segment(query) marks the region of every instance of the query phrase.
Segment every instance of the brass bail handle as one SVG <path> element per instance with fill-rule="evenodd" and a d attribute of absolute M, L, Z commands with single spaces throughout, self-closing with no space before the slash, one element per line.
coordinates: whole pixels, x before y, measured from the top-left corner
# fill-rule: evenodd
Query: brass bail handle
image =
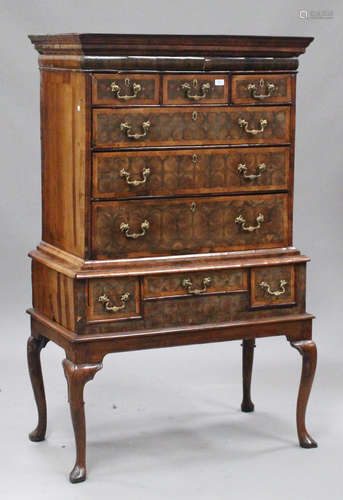
<path fill-rule="evenodd" d="M 130 233 L 130 226 L 129 224 L 124 222 L 120 224 L 120 231 L 123 232 L 127 239 L 136 239 L 145 236 L 150 226 L 150 224 L 148 220 L 144 220 L 141 224 L 141 232 L 139 233 Z"/>
<path fill-rule="evenodd" d="M 115 81 L 111 83 L 111 91 L 114 93 L 115 97 L 121 100 L 126 101 L 137 98 L 139 94 L 142 90 L 142 88 L 141 84 L 134 82 L 132 82 L 132 94 L 123 95 L 119 92 L 121 92 L 120 86 L 116 83 L 118 82 Z M 130 88 L 130 79 L 126 78 L 125 81 L 125 85 Z"/>
<path fill-rule="evenodd" d="M 120 296 L 121 305 L 119 306 L 112 305 L 111 299 L 104 293 L 103 295 L 99 296 L 97 300 L 102 303 L 103 303 L 106 311 L 115 313 L 116 312 L 120 311 L 126 308 L 126 305 L 130 297 L 130 293 L 129 292 L 125 292 Z"/>
<path fill-rule="evenodd" d="M 241 215 L 235 218 L 235 223 L 240 225 L 243 230 L 249 232 L 253 232 L 261 228 L 262 224 L 264 221 L 264 217 L 262 213 L 259 213 L 256 219 L 257 225 L 253 226 L 248 226 L 246 223 L 246 219 Z"/>
<path fill-rule="evenodd" d="M 186 289 L 188 293 L 195 295 L 199 295 L 207 291 L 207 287 L 211 284 L 211 278 L 209 277 L 204 277 L 202 281 L 202 288 L 200 289 L 194 289 L 193 286 L 192 280 L 188 278 L 183 279 L 182 282 L 182 287 Z"/>
<path fill-rule="evenodd" d="M 148 131 L 150 130 L 151 124 L 149 120 L 147 121 L 142 122 L 141 126 L 143 131 L 142 133 L 136 133 L 132 132 L 132 126 L 127 122 L 122 122 L 120 125 L 120 129 L 125 132 L 127 137 L 131 139 L 137 140 L 147 136 Z"/>
<path fill-rule="evenodd" d="M 280 289 L 278 290 L 273 291 L 271 288 L 271 285 L 267 282 L 263 281 L 259 283 L 259 286 L 265 290 L 269 295 L 273 296 L 278 297 L 282 295 L 286 292 L 286 285 L 288 284 L 286 280 L 282 279 L 280 281 L 280 286 L 279 284 Z"/>
<path fill-rule="evenodd" d="M 245 164 L 239 164 L 237 168 L 238 172 L 242 175 L 243 178 L 251 181 L 261 177 L 262 173 L 265 172 L 267 167 L 264 163 L 261 163 L 257 165 L 256 170 L 256 174 L 247 174 L 248 169 Z"/>
<path fill-rule="evenodd" d="M 262 100 L 271 97 L 274 92 L 275 92 L 277 88 L 275 84 L 269 82 L 265 82 L 263 78 L 261 78 L 259 82 L 259 85 L 260 93 L 258 93 L 257 85 L 254 83 L 249 84 L 247 87 L 248 91 L 249 91 L 252 98 Z M 264 93 L 263 94 L 265 87 L 267 91 L 268 92 Z"/>
<path fill-rule="evenodd" d="M 144 168 L 142 172 L 142 179 L 138 180 L 130 180 L 131 174 L 128 172 L 123 168 L 120 172 L 120 177 L 126 180 L 126 183 L 131 186 L 136 187 L 143 185 L 147 183 L 150 177 L 151 172 L 150 168 Z"/>
<path fill-rule="evenodd" d="M 260 125 L 260 129 L 249 129 L 249 125 L 247 121 L 245 119 L 241 118 L 239 118 L 238 121 L 238 125 L 247 133 L 252 135 L 256 135 L 261 133 L 266 129 L 264 128 L 268 125 L 268 121 L 265 119 L 260 119 L 259 121 Z"/>
<path fill-rule="evenodd" d="M 197 93 L 192 94 L 192 86 L 195 90 L 198 86 L 198 81 L 194 78 L 190 84 L 190 82 L 186 82 L 182 84 L 180 88 L 185 91 L 185 96 L 189 99 L 197 101 L 201 100 L 207 97 L 211 89 L 211 84 L 208 82 L 201 84 L 200 89 L 201 93 L 199 94 L 195 94 Z"/>

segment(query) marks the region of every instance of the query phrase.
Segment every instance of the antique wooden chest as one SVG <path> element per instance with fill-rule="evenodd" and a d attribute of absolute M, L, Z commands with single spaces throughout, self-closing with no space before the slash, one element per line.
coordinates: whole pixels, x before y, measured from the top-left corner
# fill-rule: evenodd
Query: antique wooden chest
<path fill-rule="evenodd" d="M 283 334 L 304 358 L 297 407 L 297 424 L 300 446 L 307 448 L 317 446 L 305 428 L 305 413 L 316 365 L 316 348 L 311 335 L 312 316 L 305 311 L 306 258 L 293 246 L 292 235 L 296 76 L 299 57 L 313 39 L 300 37 L 64 34 L 29 36 L 39 54 L 41 80 L 42 199 L 42 241 L 32 253 L 33 306 L 30 310 L 32 330 L 28 343 L 28 363 L 39 415 L 38 427 L 29 435 L 32 441 L 44 440 L 46 429 L 46 407 L 39 353 L 50 339 L 65 350 L 64 370 L 68 382 L 70 407 L 75 434 L 77 458 L 69 480 L 79 482 L 86 478 L 83 387 L 102 366 L 103 356 L 112 352 L 243 339 L 243 411 L 253 411 L 250 389 L 255 339 Z"/>

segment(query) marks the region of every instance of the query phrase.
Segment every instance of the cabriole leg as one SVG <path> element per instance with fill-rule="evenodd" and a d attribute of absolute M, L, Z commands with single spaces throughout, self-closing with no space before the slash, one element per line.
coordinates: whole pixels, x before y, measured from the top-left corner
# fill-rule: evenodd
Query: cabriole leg
<path fill-rule="evenodd" d="M 246 339 L 242 341 L 242 365 L 243 387 L 243 398 L 241 406 L 241 410 L 244 412 L 250 412 L 254 411 L 254 405 L 251 399 L 251 382 L 252 372 L 254 353 L 255 343 L 255 339 Z"/>
<path fill-rule="evenodd" d="M 316 368 L 317 354 L 316 344 L 311 340 L 305 340 L 301 341 L 295 341 L 290 344 L 301 354 L 303 359 L 302 364 L 302 371 L 297 402 L 297 429 L 300 446 L 304 448 L 312 448 L 317 447 L 317 443 L 309 434 L 306 429 L 305 421 L 306 409 L 311 389 Z"/>
<path fill-rule="evenodd" d="M 32 336 L 30 336 L 27 343 L 27 356 L 29 373 L 33 390 L 38 412 L 38 422 L 37 426 L 29 435 L 29 439 L 34 442 L 43 441 L 45 438 L 47 423 L 47 411 L 45 393 L 41 367 L 40 354 L 41 350 L 45 347 L 49 339 L 41 336 L 37 338 Z"/>
<path fill-rule="evenodd" d="M 86 478 L 86 437 L 85 418 L 83 394 L 85 384 L 89 381 L 93 379 L 95 375 L 102 367 L 102 363 L 90 364 L 75 364 L 66 358 L 63 362 L 64 371 L 68 384 L 68 391 L 71 416 L 74 430 L 76 450 L 76 460 L 75 465 L 70 474 L 70 481 L 74 483 L 83 482 Z"/>

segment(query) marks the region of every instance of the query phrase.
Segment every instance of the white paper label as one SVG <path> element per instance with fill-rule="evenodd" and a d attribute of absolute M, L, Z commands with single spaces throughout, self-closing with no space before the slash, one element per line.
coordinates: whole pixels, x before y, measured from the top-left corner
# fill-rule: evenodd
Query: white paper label
<path fill-rule="evenodd" d="M 215 79 L 215 86 L 224 86 L 225 82 L 224 79 Z"/>

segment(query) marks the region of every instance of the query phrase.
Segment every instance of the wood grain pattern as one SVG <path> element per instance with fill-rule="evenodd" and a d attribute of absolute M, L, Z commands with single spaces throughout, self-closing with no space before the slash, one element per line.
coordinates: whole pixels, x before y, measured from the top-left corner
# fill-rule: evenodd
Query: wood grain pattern
<path fill-rule="evenodd" d="M 75 464 L 69 476 L 72 483 L 78 483 L 86 480 L 86 436 L 85 417 L 83 393 L 85 384 L 94 378 L 95 374 L 102 368 L 102 363 L 90 364 L 76 364 L 65 358 L 63 362 L 64 373 L 68 384 L 68 397 L 75 438 L 76 452 L 76 459 Z"/>
<path fill-rule="evenodd" d="M 41 366 L 40 355 L 41 351 L 46 345 L 49 339 L 42 336 L 37 338 L 30 336 L 27 343 L 27 357 L 29 373 L 38 412 L 38 422 L 36 427 L 29 435 L 29 439 L 34 442 L 44 441 L 45 437 L 47 424 L 47 412 L 45 392 Z"/>
<path fill-rule="evenodd" d="M 198 55 L 207 57 L 215 55 L 222 56 L 250 57 L 256 56 L 261 57 L 265 56 L 272 57 L 292 57 L 297 56 L 305 52 L 307 46 L 313 41 L 313 37 L 269 36 L 214 35 L 156 34 L 118 34 L 84 33 L 66 33 L 68 34 L 29 35 L 30 40 L 34 44 L 37 51 L 41 54 L 60 56 L 66 55 L 70 58 L 76 55 L 93 56 L 111 56 L 128 55 L 189 56 L 193 58 Z M 182 60 L 183 66 L 187 60 Z"/>
<path fill-rule="evenodd" d="M 280 103 L 290 103 L 292 99 L 291 92 L 291 84 L 290 75 L 255 74 L 250 76 L 244 75 L 233 75 L 232 80 L 232 95 L 231 99 L 234 104 L 254 104 L 273 103 L 279 104 Z M 255 84 L 257 88 L 257 94 L 266 94 L 267 90 L 264 86 L 261 90 L 260 85 L 261 78 L 264 82 L 264 84 L 271 83 L 275 85 L 275 91 L 270 95 L 272 96 L 261 100 L 251 97 L 251 93 L 248 88 L 248 84 Z"/>
<path fill-rule="evenodd" d="M 316 369 L 317 359 L 317 350 L 315 342 L 311 340 L 300 340 L 302 341 L 291 342 L 291 346 L 295 348 L 302 356 L 302 370 L 297 402 L 297 428 L 299 443 L 302 448 L 315 448 L 318 446 L 316 442 L 307 431 L 305 421 L 307 405 L 311 390 Z"/>
<path fill-rule="evenodd" d="M 85 257 L 86 241 L 86 230 L 85 225 L 87 208 L 86 203 L 86 174 L 88 153 L 87 96 L 87 76 L 81 73 L 72 73 L 44 71 L 41 74 L 41 125 L 42 147 L 42 192 L 43 240 L 70 253 L 81 257 Z"/>
<path fill-rule="evenodd" d="M 300 445 L 306 448 L 317 446 L 305 427 L 305 413 L 316 366 L 316 349 L 312 339 L 312 315 L 306 313 L 306 264 L 307 260 L 292 244 L 295 115 L 295 85 L 299 54 L 304 53 L 312 37 L 248 37 L 232 36 L 75 34 L 30 36 L 40 55 L 42 151 L 43 241 L 32 253 L 33 308 L 28 311 L 31 316 L 31 336 L 28 343 L 28 364 L 38 410 L 38 426 L 30 436 L 32 440 L 43 440 L 46 428 L 46 405 L 39 355 L 41 349 L 50 339 L 67 352 L 63 364 L 68 384 L 69 401 L 75 437 L 76 461 L 70 476 L 71 483 L 86 479 L 86 433 L 83 394 L 85 385 L 102 366 L 103 358 L 107 353 L 243 339 L 243 411 L 253 411 L 250 391 L 255 339 L 284 335 L 304 358 L 297 407 L 297 426 Z M 260 83 L 261 78 L 277 85 L 273 96 L 260 100 L 252 98 L 246 86 L 253 82 Z M 206 98 L 190 102 L 180 87 L 186 79 L 192 82 L 194 92 L 200 93 L 201 82 L 211 81 L 212 88 Z M 122 101 L 112 93 L 111 83 L 116 82 L 122 94 L 130 94 L 133 89 L 127 79 L 139 82 L 142 88 L 135 99 Z M 274 291 L 279 290 L 281 278 L 288 282 L 284 293 L 273 296 L 257 285 L 264 279 Z M 149 131 L 141 136 L 143 121 L 150 121 Z M 248 131 L 239 125 L 239 118 L 247 121 Z M 259 133 L 262 119 L 268 122 Z M 216 80 L 224 80 L 224 85 L 216 85 Z M 144 221 L 143 237 L 139 236 Z"/>
<path fill-rule="evenodd" d="M 183 75 L 169 75 L 163 77 L 163 104 L 172 104 L 177 105 L 181 104 L 192 105 L 196 104 L 200 105 L 207 104 L 228 104 L 228 95 L 229 91 L 228 84 L 228 76 L 220 74 L 215 75 L 203 74 L 185 74 Z M 191 86 L 190 95 L 202 95 L 201 85 L 208 83 L 210 85 L 205 98 L 195 101 L 187 97 L 186 93 L 182 86 L 185 82 Z"/>
<path fill-rule="evenodd" d="M 159 103 L 159 84 L 160 80 L 159 75 L 137 74 L 130 73 L 128 74 L 92 74 L 92 103 L 96 105 L 128 106 L 141 105 L 150 105 Z M 141 85 L 141 90 L 137 96 L 138 97 L 128 100 L 120 100 L 111 88 L 111 83 L 116 83 L 120 88 L 120 95 L 132 95 L 133 93 L 132 87 L 134 83 Z"/>
<path fill-rule="evenodd" d="M 290 304 L 295 302 L 295 275 L 294 266 L 269 266 L 267 267 L 262 267 L 258 269 L 252 269 L 251 274 L 251 303 L 252 307 L 261 307 L 273 305 L 278 306 L 284 304 Z M 285 286 L 285 293 L 279 296 L 271 295 L 263 288 L 259 287 L 261 282 L 267 282 L 270 286 L 272 291 L 280 291 L 280 281 L 284 279 L 287 283 Z"/>
<path fill-rule="evenodd" d="M 134 331 L 128 332 L 106 332 L 95 329 L 94 325 L 90 325 L 90 329 L 82 335 L 76 335 L 33 309 L 29 309 L 33 335 L 43 334 L 48 338 L 65 349 L 71 359 L 77 363 L 102 361 L 103 357 L 109 353 L 184 345 L 237 340 L 247 338 L 267 338 L 273 336 L 286 336 L 289 341 L 312 339 L 312 323 L 314 316 L 307 313 L 294 313 L 282 315 L 275 317 L 268 317 L 242 321 L 220 323 L 207 325 L 199 325 Z M 102 330 L 105 325 L 100 325 Z"/>
<path fill-rule="evenodd" d="M 34 260 L 32 260 L 32 267 L 33 306 L 39 311 L 58 323 L 73 331 L 75 326 L 74 280 Z"/>
<path fill-rule="evenodd" d="M 284 316 L 301 314 L 305 312 L 306 284 L 306 264 L 297 264 L 295 268 L 295 289 L 296 303 L 282 304 L 268 304 L 263 308 L 253 308 L 250 302 L 251 284 L 248 285 L 248 289 L 236 290 L 231 290 L 224 294 L 217 290 L 211 293 L 197 295 L 181 294 L 166 296 L 162 295 L 158 298 L 153 300 L 147 294 L 147 299 L 143 301 L 142 319 L 126 320 L 110 323 L 100 322 L 96 324 L 85 324 L 79 332 L 80 336 L 88 334 L 111 333 L 125 334 L 125 332 L 142 332 L 148 329 L 156 329 L 176 327 L 186 327 L 190 325 L 215 324 L 236 321 L 245 321 Z M 157 282 L 163 288 L 164 282 Z M 171 284 L 173 278 L 169 277 Z M 145 294 L 146 286 L 142 293 Z M 166 280 L 167 285 L 169 280 Z"/>
<path fill-rule="evenodd" d="M 288 143 L 290 139 L 290 107 L 237 107 L 233 108 L 193 107 L 160 108 L 145 109 L 140 108 L 120 110 L 104 109 L 93 109 L 93 144 L 97 147 L 110 147 L 117 148 L 121 147 L 154 146 L 229 144 L 279 144 Z M 121 123 L 128 123 L 132 128 L 132 133 L 142 133 L 142 122 L 150 121 L 151 127 L 144 138 L 136 140 L 128 138 L 125 130 L 121 130 Z M 261 134 L 253 135 L 245 132 L 238 124 L 239 118 L 248 121 L 249 129 L 260 129 L 260 120 L 265 119 L 269 122 Z M 197 113 L 195 120 L 193 112 Z"/>
<path fill-rule="evenodd" d="M 287 190 L 289 186 L 289 148 L 279 147 L 258 148 L 242 148 L 163 151 L 115 152 L 97 153 L 93 155 L 93 197 L 98 199 L 115 198 L 133 198 L 143 196 L 171 196 L 189 194 L 241 193 L 253 191 Z M 129 185 L 121 174 L 123 169 L 130 174 L 130 180 L 142 180 L 144 170 L 149 169 L 150 173 L 147 182 L 137 186 Z M 247 169 L 245 176 L 260 174 L 256 179 L 245 178 L 243 170 L 239 170 L 239 165 L 245 165 Z M 258 168 L 260 164 L 265 164 L 265 169 L 261 174 Z"/>
<path fill-rule="evenodd" d="M 89 290 L 88 295 L 89 299 L 88 314 L 88 318 L 90 321 L 99 320 L 112 321 L 125 318 L 140 317 L 140 291 L 138 278 L 113 278 L 112 279 L 100 280 L 94 279 L 89 281 Z M 99 302 L 99 297 L 106 294 L 111 300 L 111 305 L 120 306 L 121 304 L 120 297 L 125 293 L 129 293 L 130 295 L 125 307 L 123 310 L 115 312 L 108 311 L 105 309 L 104 304 Z"/>
<path fill-rule="evenodd" d="M 245 249 L 282 247 L 288 245 L 288 227 L 287 194 L 270 195 L 176 199 L 168 200 L 155 200 L 112 202 L 99 202 L 93 204 L 93 259 L 110 259 L 128 257 L 141 257 L 150 255 L 162 255 L 241 250 Z M 144 237 L 129 240 L 120 229 L 122 223 L 129 224 L 131 232 L 140 232 L 144 219 L 151 224 Z M 246 218 L 248 225 L 256 225 L 256 219 L 260 213 L 265 217 L 260 229 L 253 232 L 244 231 L 234 220 L 240 215 Z"/>

